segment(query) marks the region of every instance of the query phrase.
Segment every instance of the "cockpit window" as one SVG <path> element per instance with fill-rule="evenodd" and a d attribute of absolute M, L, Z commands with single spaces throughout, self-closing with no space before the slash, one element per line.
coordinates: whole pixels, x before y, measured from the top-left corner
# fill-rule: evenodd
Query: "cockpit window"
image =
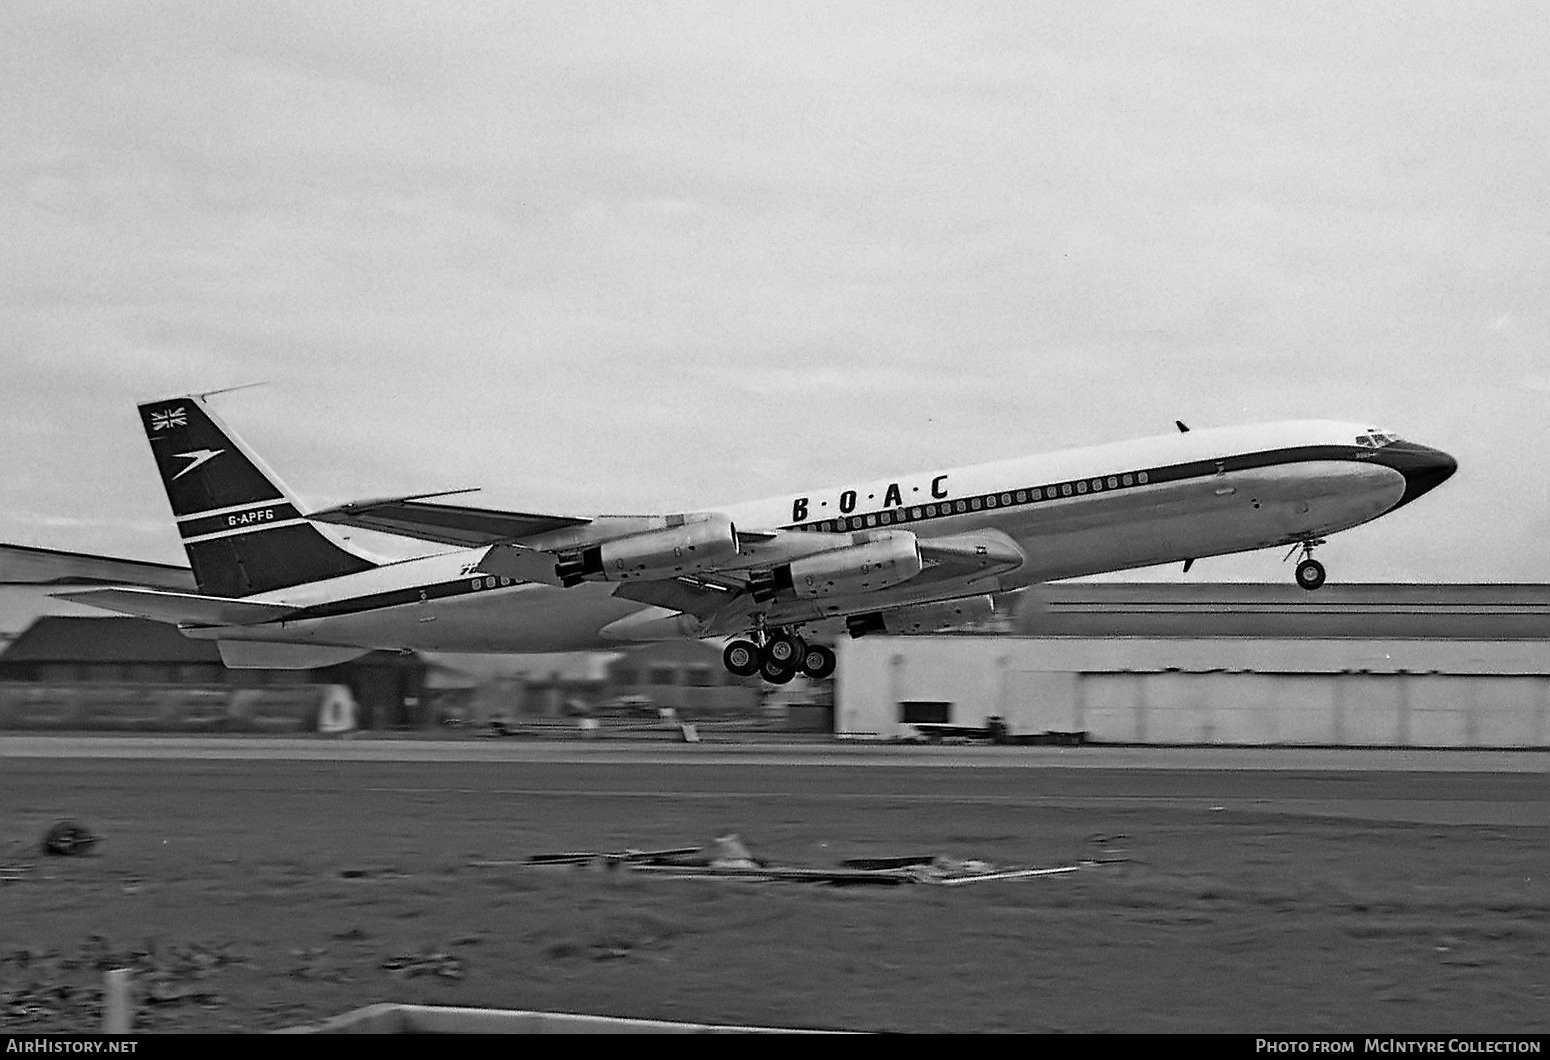
<path fill-rule="evenodd" d="M 1398 436 L 1390 432 L 1374 431 L 1372 433 L 1356 436 L 1355 443 L 1359 446 L 1371 448 L 1381 448 L 1398 441 Z"/>

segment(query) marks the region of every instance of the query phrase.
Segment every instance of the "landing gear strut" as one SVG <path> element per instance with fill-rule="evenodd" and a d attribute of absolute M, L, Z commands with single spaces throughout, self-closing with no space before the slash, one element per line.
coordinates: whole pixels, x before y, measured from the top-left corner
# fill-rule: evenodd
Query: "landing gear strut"
<path fill-rule="evenodd" d="M 827 677 L 834 672 L 836 661 L 833 650 L 820 645 L 809 645 L 799 636 L 786 629 L 778 629 L 767 632 L 760 626 L 749 634 L 750 639 L 735 639 L 724 648 L 723 661 L 728 671 L 740 677 L 751 676 L 756 673 L 772 684 L 787 684 L 799 672 L 816 679 Z"/>
<path fill-rule="evenodd" d="M 1326 572 L 1324 566 L 1312 557 L 1313 548 L 1317 545 L 1325 543 L 1321 540 L 1307 539 L 1300 544 L 1304 557 L 1296 566 L 1295 573 L 1297 584 L 1306 591 L 1315 591 L 1325 584 Z"/>

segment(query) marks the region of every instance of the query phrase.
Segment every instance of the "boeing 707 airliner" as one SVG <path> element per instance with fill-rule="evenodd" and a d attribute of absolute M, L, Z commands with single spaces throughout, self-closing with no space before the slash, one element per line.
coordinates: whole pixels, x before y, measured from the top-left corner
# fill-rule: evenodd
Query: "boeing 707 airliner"
<path fill-rule="evenodd" d="M 582 650 L 673 638 L 731 638 L 723 655 L 729 671 L 777 683 L 832 674 L 836 655 L 823 641 L 878 632 L 920 633 L 988 617 L 996 595 L 1052 580 L 1279 546 L 1302 551 L 1295 578 L 1304 589 L 1318 590 L 1327 574 L 1312 552 L 1327 536 L 1393 512 L 1445 481 L 1458 466 L 1448 454 L 1367 425 L 1313 421 L 1195 430 L 972 467 L 932 470 L 752 502 L 668 515 L 546 515 L 448 504 L 441 493 L 389 498 L 305 512 L 268 467 L 213 411 L 206 395 L 192 394 L 138 406 L 198 588 L 197 594 L 131 586 L 79 589 L 55 595 L 123 613 L 176 623 L 186 636 L 214 640 L 231 667 L 314 668 L 380 649 L 500 653 Z M 358 528 L 432 542 L 446 550 L 423 558 L 385 563 L 351 543 L 335 527 Z"/>

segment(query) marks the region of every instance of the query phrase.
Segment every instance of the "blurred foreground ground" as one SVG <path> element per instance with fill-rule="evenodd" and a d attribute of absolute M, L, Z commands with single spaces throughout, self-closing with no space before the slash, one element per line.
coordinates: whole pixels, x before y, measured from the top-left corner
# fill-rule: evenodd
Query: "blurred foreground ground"
<path fill-rule="evenodd" d="M 1086 769 L 1062 769 L 1059 758 L 974 756 L 980 748 L 837 760 L 707 757 L 703 748 L 666 746 L 631 760 L 590 760 L 555 751 L 556 761 L 350 761 L 9 758 L 0 763 L 0 860 L 23 870 L 0 888 L 0 1029 L 19 1031 L 97 1028 L 101 963 L 133 962 L 141 971 L 143 1030 L 262 1030 L 308 1023 L 377 1001 L 499 1006 L 707 1022 L 905 1031 L 1327 1031 L 1542 1032 L 1550 1028 L 1550 788 L 1543 770 L 1495 773 L 1478 754 L 1464 771 L 1384 769 L 1381 754 L 1360 770 L 1289 757 L 1286 768 L 1216 768 L 1208 751 L 1172 768 L 1121 768 L 1121 751 L 1079 748 Z M 610 872 L 489 865 L 542 852 L 696 845 L 735 831 L 763 859 L 822 867 L 856 855 L 939 854 L 1018 866 L 1069 863 L 1092 851 L 1091 837 L 1123 835 L 1131 861 L 1052 878 L 968 886 L 829 889 L 796 884 L 657 880 Z M 61 817 L 76 817 L 104 838 L 91 856 L 43 859 L 25 848 Z"/>

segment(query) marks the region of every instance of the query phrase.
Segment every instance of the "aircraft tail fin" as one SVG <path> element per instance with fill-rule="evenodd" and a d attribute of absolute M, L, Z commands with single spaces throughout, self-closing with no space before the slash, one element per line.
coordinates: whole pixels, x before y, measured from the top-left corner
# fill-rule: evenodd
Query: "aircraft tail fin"
<path fill-rule="evenodd" d="M 138 410 L 201 594 L 236 598 L 307 582 L 366 570 L 378 565 L 366 557 L 337 543 L 304 518 L 290 493 L 257 455 L 211 411 L 204 395 L 188 395 L 138 405 Z"/>

